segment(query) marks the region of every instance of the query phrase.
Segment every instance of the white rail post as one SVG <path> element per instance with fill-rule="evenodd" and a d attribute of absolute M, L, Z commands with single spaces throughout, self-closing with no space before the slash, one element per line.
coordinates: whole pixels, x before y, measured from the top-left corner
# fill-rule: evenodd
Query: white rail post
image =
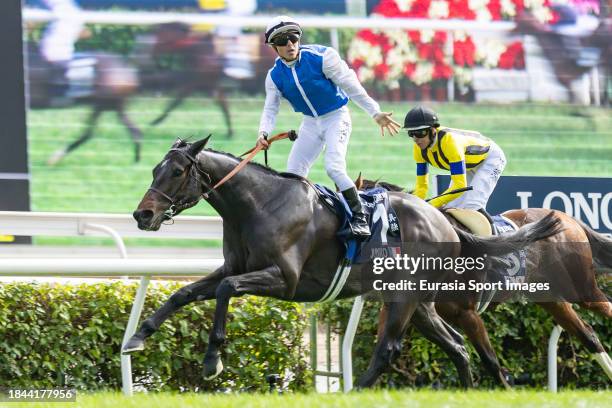
<path fill-rule="evenodd" d="M 336 28 L 331 28 L 330 31 L 330 41 L 331 45 L 334 49 L 340 53 L 340 46 L 338 29 Z"/>
<path fill-rule="evenodd" d="M 548 344 L 548 391 L 556 393 L 557 391 L 557 351 L 558 341 L 563 330 L 561 326 L 557 325 L 553 329 L 550 336 Z"/>
<path fill-rule="evenodd" d="M 146 295 L 146 291 L 150 278 L 142 276 L 135 298 L 121 345 L 120 355 L 122 382 L 122 389 L 125 396 L 133 396 L 133 387 L 131 361 L 131 356 L 122 354 L 123 347 L 135 332 L 142 310 Z M 93 223 L 85 223 L 79 228 L 82 232 L 87 228 L 104 232 L 109 234 L 113 239 L 119 250 L 121 258 L 128 258 L 126 247 L 122 238 L 114 229 L 104 225 Z M 127 276 L 121 278 L 128 280 Z"/>
<path fill-rule="evenodd" d="M 123 348 L 136 331 L 136 328 L 141 315 L 148 285 L 150 280 L 150 276 L 142 276 L 140 282 L 132 307 L 122 343 L 121 348 L 121 361 L 122 387 L 124 395 L 129 396 L 133 395 L 131 360 L 131 356 L 122 353 Z"/>
<path fill-rule="evenodd" d="M 345 393 L 350 391 L 353 387 L 352 355 L 352 347 L 354 338 L 363 308 L 363 299 L 361 295 L 355 298 L 342 345 L 342 366 L 343 388 Z"/>
<path fill-rule="evenodd" d="M 121 258 L 127 258 L 127 251 L 123 240 L 121 236 L 114 229 L 104 225 L 93 223 L 85 223 L 79 226 L 80 233 L 83 234 L 86 229 L 90 229 L 94 230 L 101 231 L 110 235 L 113 239 L 120 253 Z"/>

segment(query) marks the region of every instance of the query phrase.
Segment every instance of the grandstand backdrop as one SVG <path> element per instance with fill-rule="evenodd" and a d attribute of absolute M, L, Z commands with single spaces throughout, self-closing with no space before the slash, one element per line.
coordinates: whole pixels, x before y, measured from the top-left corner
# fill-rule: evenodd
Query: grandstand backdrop
<path fill-rule="evenodd" d="M 63 107 L 30 109 L 27 118 L 29 163 L 31 174 L 31 209 L 37 211 L 132 212 L 151 181 L 151 171 L 176 138 L 200 138 L 212 133 L 212 148 L 238 154 L 250 148 L 255 142 L 263 99 L 263 81 L 253 84 L 246 93 L 235 80 L 224 79 L 223 88 L 227 94 L 235 134 L 231 139 L 227 137 L 222 113 L 209 93 L 198 91 L 156 128 L 148 125 L 176 93 L 179 83 L 144 86 L 128 101 L 127 112 L 144 134 L 142 161 L 134 164 L 132 143 L 127 132 L 113 112 L 103 114 L 91 140 L 70 154 L 56 166 L 46 164 L 54 152 L 70 143 L 83 131 L 91 107 L 82 103 Z M 340 33 L 340 51 L 352 64 L 370 91 L 380 102 L 384 110 L 393 111 L 398 121 L 415 103 L 427 103 L 439 111 L 443 125 L 477 130 L 494 139 L 504 150 L 508 158 L 507 175 L 612 177 L 612 120 L 607 107 L 570 105 L 565 103 L 513 102 L 504 101 L 475 103 L 473 86 L 465 88 L 457 76 L 471 69 L 497 73 L 502 77 L 516 75 L 524 71 L 513 66 L 506 70 L 481 60 L 470 66 L 453 58 L 443 60 L 454 76 L 437 78 L 435 72 L 420 82 L 413 72 L 404 72 L 405 76 L 394 82 L 389 73 L 380 73 L 372 66 L 372 78 L 368 78 L 368 61 L 360 60 L 355 41 L 368 39 L 368 30 L 342 29 Z M 415 165 L 411 156 L 411 141 L 404 133 L 394 137 L 381 137 L 375 123 L 352 103 L 353 130 L 348 157 L 348 172 L 355 177 L 361 172 L 367 178 L 387 180 L 409 188 L 414 184 Z M 154 26 L 114 26 L 89 24 L 86 35 L 76 45 L 78 52 L 99 51 L 116 53 L 137 68 Z M 308 4 L 313 7 L 310 12 L 343 14 L 351 2 L 281 1 L 259 1 L 257 13 L 308 11 Z M 82 6 L 95 9 L 120 6 L 127 9 L 144 6 L 159 9 L 162 3 L 184 9 L 188 2 L 118 1 L 82 0 Z M 278 132 L 299 127 L 300 115 L 294 113 L 288 104 L 283 103 L 276 127 Z M 276 143 L 269 154 L 272 167 L 283 171 L 291 142 Z M 174 55 L 163 55 L 155 61 L 156 69 L 181 73 L 189 69 Z M 331 43 L 328 30 L 307 29 L 304 42 Z M 45 24 L 27 24 L 25 37 L 35 46 L 44 34 Z M 309 174 L 313 181 L 330 185 L 320 159 Z M 361 2 L 365 10 L 386 13 L 382 7 L 394 2 L 387 1 L 371 2 Z M 215 214 L 205 202 L 190 210 L 191 214 Z M 435 39 L 424 40 L 431 33 L 422 31 L 419 45 L 436 47 Z M 193 36 L 214 32 L 214 27 L 191 27 Z M 507 52 L 516 37 L 509 37 L 502 41 Z M 196 1 L 194 9 L 214 2 Z M 27 5 L 35 6 L 41 2 L 27 1 Z M 454 41 L 464 41 L 455 33 Z M 447 102 L 453 93 L 455 102 Z M 55 240 L 38 239 L 41 243 Z M 432 60 L 435 68 L 439 62 Z"/>

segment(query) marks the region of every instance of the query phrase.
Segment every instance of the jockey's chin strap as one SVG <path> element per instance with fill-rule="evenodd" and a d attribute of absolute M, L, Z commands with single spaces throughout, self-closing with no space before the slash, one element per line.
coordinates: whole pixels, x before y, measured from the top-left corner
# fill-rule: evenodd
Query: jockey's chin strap
<path fill-rule="evenodd" d="M 211 193 L 230 179 L 249 163 L 262 149 L 262 145 L 256 145 L 256 146 L 245 152 L 238 157 L 248 156 L 243 160 L 233 169 L 213 186 L 203 193 L 202 196 L 204 199 L 208 199 Z M 276 141 L 288 138 L 293 141 L 295 141 L 297 137 L 297 133 L 293 130 L 277 134 L 267 140 L 269 145 Z"/>

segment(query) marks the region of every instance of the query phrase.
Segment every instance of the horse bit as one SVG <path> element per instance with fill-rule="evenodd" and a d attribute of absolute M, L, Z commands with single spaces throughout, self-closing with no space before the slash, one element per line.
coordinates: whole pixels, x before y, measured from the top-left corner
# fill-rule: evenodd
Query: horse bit
<path fill-rule="evenodd" d="M 210 192 L 215 188 L 210 188 L 197 174 L 208 177 L 209 184 L 213 182 L 209 174 L 200 168 L 195 158 L 188 153 L 178 148 L 171 148 L 170 152 L 174 151 L 178 152 L 190 161 L 192 165 L 190 172 L 190 177 L 193 177 L 193 173 L 192 169 L 196 169 L 196 178 L 199 184 L 210 191 L 202 193 L 200 197 L 207 199 Z M 174 222 L 173 218 L 180 209 L 183 206 L 190 203 L 176 203 L 175 200 L 166 193 L 154 187 L 149 187 L 148 191 L 152 191 L 160 195 L 170 202 L 171 206 L 164 212 L 164 221 L 171 220 L 173 224 Z"/>

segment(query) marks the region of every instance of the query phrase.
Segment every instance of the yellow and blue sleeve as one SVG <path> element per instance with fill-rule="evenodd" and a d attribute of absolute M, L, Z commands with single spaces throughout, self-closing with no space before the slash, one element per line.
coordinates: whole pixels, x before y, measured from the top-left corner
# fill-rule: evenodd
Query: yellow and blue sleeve
<path fill-rule="evenodd" d="M 442 141 L 441 147 L 445 155 L 449 162 L 451 177 L 451 183 L 448 189 L 443 192 L 444 194 L 456 189 L 467 187 L 465 155 L 463 149 L 454 139 L 451 134 L 447 134 Z M 429 203 L 438 208 L 461 196 L 464 192 L 459 193 L 449 194 L 433 199 Z"/>

